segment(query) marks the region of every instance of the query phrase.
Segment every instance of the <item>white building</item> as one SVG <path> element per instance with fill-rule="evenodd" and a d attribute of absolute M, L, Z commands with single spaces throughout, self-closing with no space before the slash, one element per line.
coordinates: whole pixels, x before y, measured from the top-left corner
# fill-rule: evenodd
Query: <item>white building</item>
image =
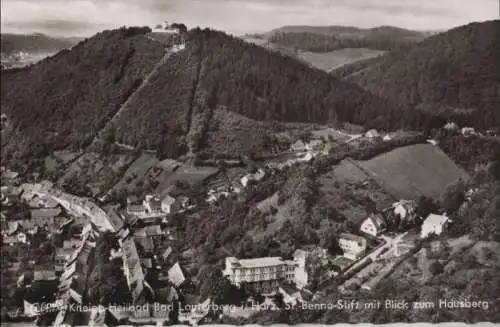
<path fill-rule="evenodd" d="M 380 215 L 371 215 L 371 216 L 364 220 L 361 225 L 360 228 L 361 231 L 368 234 L 376 237 L 382 233 L 385 228 L 385 223 L 383 219 Z"/>
<path fill-rule="evenodd" d="M 177 213 L 180 209 L 180 203 L 177 202 L 176 199 L 169 195 L 166 195 L 162 201 L 161 204 L 161 211 L 162 211 L 167 214 L 173 214 Z"/>
<path fill-rule="evenodd" d="M 474 129 L 475 128 L 467 127 L 463 127 L 461 130 L 461 134 L 464 136 L 468 137 L 469 136 L 476 135 L 476 133 Z"/>
<path fill-rule="evenodd" d="M 155 28 L 151 30 L 156 33 L 162 33 L 175 34 L 179 34 L 180 30 L 178 28 L 174 28 L 166 21 L 163 22 L 155 27 Z"/>
<path fill-rule="evenodd" d="M 240 181 L 243 186 L 243 187 L 247 187 L 248 183 L 251 181 L 258 181 L 262 180 L 265 176 L 265 173 L 263 169 L 259 169 L 256 173 L 252 174 L 248 174 L 242 177 Z"/>
<path fill-rule="evenodd" d="M 340 246 L 344 252 L 344 257 L 353 260 L 357 260 L 362 257 L 365 253 L 366 249 L 366 239 L 360 236 L 348 233 L 344 233 L 340 235 L 339 242 Z"/>
<path fill-rule="evenodd" d="M 238 259 L 234 257 L 227 257 L 223 274 L 228 277 L 229 281 L 233 284 L 239 287 L 243 283 L 251 288 L 258 293 L 267 294 L 275 293 L 278 289 L 281 282 L 286 282 L 295 284 L 299 288 L 303 288 L 307 283 L 307 273 L 305 269 L 305 264 L 306 252 L 298 250 L 294 254 L 294 260 L 284 260 L 280 257 L 268 257 L 248 259 Z"/>
<path fill-rule="evenodd" d="M 457 124 L 453 122 L 449 122 L 443 126 L 443 128 L 449 131 L 457 130 L 459 128 Z"/>
<path fill-rule="evenodd" d="M 373 138 L 380 137 L 380 134 L 376 131 L 378 130 L 372 129 L 370 130 L 365 133 L 365 137 L 369 138 Z"/>
<path fill-rule="evenodd" d="M 450 220 L 446 215 L 442 215 L 430 214 L 424 221 L 421 228 L 421 238 L 425 238 L 431 235 L 431 234 L 440 235 L 443 231 L 446 225 Z"/>

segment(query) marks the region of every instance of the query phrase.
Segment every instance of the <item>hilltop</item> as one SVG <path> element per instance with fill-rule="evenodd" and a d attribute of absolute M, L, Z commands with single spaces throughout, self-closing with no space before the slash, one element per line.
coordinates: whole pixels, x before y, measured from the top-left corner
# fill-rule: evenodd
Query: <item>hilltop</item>
<path fill-rule="evenodd" d="M 164 45 L 146 36 L 150 29 L 135 28 L 106 31 L 29 68 L 2 73 L 2 109 L 11 123 L 11 133 L 2 150 L 5 154 L 13 152 L 30 156 L 43 155 L 57 149 L 85 149 L 128 99 L 126 107 L 107 130 L 105 140 L 113 140 L 130 145 L 158 151 L 162 157 L 177 157 L 186 153 L 193 153 L 204 147 L 204 136 L 212 118 L 213 110 L 219 107 L 258 121 L 267 121 L 336 123 L 346 121 L 388 128 L 386 121 L 374 119 L 394 109 L 390 105 L 353 84 L 341 81 L 330 75 L 289 58 L 216 31 L 195 29 L 188 33 L 186 48 L 165 58 Z"/>
<path fill-rule="evenodd" d="M 481 23 L 472 23 L 429 38 L 415 46 L 390 53 L 384 56 L 370 59 L 344 67 L 334 73 L 335 76 L 354 82 L 373 93 L 408 108 L 414 108 L 427 117 L 440 116 L 445 119 L 454 119 L 462 126 L 471 126 L 482 129 L 492 128 L 500 125 L 500 116 L 498 112 L 500 105 L 500 97 L 498 93 L 500 85 L 500 20 Z"/>

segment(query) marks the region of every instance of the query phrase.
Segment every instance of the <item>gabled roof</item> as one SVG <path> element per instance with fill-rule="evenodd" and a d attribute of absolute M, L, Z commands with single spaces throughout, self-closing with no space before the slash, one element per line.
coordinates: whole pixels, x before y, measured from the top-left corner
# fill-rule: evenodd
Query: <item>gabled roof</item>
<path fill-rule="evenodd" d="M 366 239 L 360 236 L 349 233 L 343 233 L 340 235 L 340 239 L 343 239 L 358 242 L 356 243 L 366 244 Z"/>
<path fill-rule="evenodd" d="M 169 269 L 168 274 L 169 279 L 175 286 L 179 287 L 186 279 L 180 266 L 178 262 L 175 264 Z"/>
<path fill-rule="evenodd" d="M 31 218 L 34 219 L 44 219 L 53 218 L 59 215 L 62 211 L 60 207 L 55 207 L 57 208 L 46 208 L 32 209 L 30 210 Z"/>
<path fill-rule="evenodd" d="M 424 224 L 437 225 L 443 224 L 450 220 L 449 219 L 446 215 L 429 214 L 427 218 L 424 220 Z"/>

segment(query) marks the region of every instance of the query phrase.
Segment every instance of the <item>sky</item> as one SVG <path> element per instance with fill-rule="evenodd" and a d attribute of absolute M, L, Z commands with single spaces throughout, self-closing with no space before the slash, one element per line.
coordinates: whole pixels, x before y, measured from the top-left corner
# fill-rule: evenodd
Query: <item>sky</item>
<path fill-rule="evenodd" d="M 2 33 L 32 33 L 37 32 L 57 36 L 89 36 L 104 29 L 134 25 L 147 25 L 152 26 L 165 20 L 185 23 L 189 28 L 198 26 L 214 28 L 238 35 L 253 32 L 262 32 L 287 25 L 342 25 L 366 28 L 384 25 L 390 25 L 408 29 L 437 31 L 448 29 L 475 21 L 498 19 L 499 11 L 499 0 L 1 0 L 1 23 Z"/>

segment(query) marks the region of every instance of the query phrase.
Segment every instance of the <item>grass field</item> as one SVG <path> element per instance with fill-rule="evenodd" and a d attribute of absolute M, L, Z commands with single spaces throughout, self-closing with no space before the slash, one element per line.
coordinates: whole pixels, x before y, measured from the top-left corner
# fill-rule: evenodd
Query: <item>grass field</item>
<path fill-rule="evenodd" d="M 345 65 L 353 63 L 364 59 L 373 58 L 384 54 L 386 51 L 382 51 L 364 48 L 347 48 L 343 49 L 324 53 L 302 52 L 297 55 L 300 58 L 309 63 L 313 66 L 322 70 L 329 72 Z"/>
<path fill-rule="evenodd" d="M 410 146 L 399 148 L 383 154 L 369 160 L 356 162 L 363 170 L 367 172 L 390 194 L 396 198 L 401 199 L 417 199 L 422 195 L 438 199 L 443 190 L 450 184 L 461 178 L 466 181 L 470 178 L 467 173 L 456 165 L 443 151 L 436 147 L 429 144 L 419 144 Z"/>

